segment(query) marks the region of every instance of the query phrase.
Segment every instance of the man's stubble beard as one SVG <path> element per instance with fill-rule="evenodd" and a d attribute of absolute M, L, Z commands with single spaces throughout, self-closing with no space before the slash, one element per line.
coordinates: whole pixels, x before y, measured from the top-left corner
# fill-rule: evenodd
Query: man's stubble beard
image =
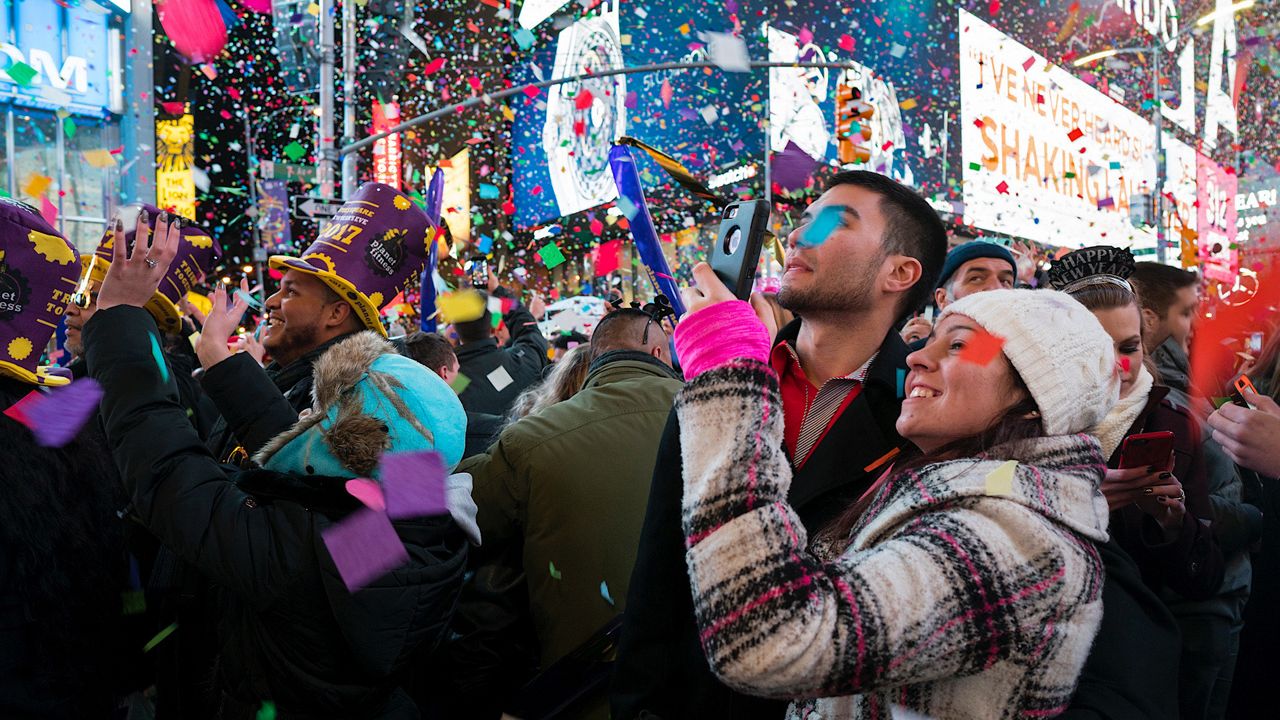
<path fill-rule="evenodd" d="M 806 290 L 802 290 L 786 285 L 785 278 L 776 298 L 780 306 L 798 315 L 811 317 L 822 314 L 859 312 L 868 309 L 872 302 L 872 291 L 874 284 L 874 276 L 868 276 L 864 270 L 852 269 L 844 269 L 836 274 L 845 282 L 840 286 L 818 284 Z"/>
<path fill-rule="evenodd" d="M 281 337 L 279 342 L 267 346 L 264 342 L 264 347 L 271 356 L 278 360 L 283 360 L 280 365 L 287 365 L 318 346 L 319 322 L 314 322 L 310 324 L 296 328 L 292 328 Z"/>

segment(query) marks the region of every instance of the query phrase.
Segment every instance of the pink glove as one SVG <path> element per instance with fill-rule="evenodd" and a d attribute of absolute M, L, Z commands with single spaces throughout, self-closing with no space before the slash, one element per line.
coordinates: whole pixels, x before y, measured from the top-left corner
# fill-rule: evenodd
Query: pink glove
<path fill-rule="evenodd" d="M 676 350 L 686 378 L 690 380 L 702 373 L 740 358 L 752 359 L 767 363 L 770 355 L 771 341 L 770 336 L 747 301 L 734 300 L 714 304 L 685 316 L 676 327 L 674 339 Z"/>

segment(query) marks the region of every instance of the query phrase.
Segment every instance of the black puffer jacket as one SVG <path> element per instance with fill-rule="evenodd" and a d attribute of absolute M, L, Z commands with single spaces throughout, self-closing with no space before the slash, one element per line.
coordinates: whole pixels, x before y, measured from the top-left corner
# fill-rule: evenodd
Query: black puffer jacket
<path fill-rule="evenodd" d="M 172 381 L 164 383 L 148 349 L 156 325 L 144 310 L 118 307 L 99 311 L 84 329 L 90 371 L 106 391 L 100 408 L 111 449 L 141 522 L 188 562 L 196 566 L 217 585 L 219 664 L 214 679 L 223 718 L 253 718 L 264 700 L 273 700 L 281 718 L 414 718 L 419 712 L 399 688 L 399 673 L 416 654 L 432 649 L 444 632 L 460 588 L 465 559 L 466 539 L 448 516 L 395 523 L 411 561 L 355 594 L 348 593 L 321 539 L 321 532 L 357 507 L 339 479 L 298 477 L 262 470 L 243 471 L 228 477 L 184 420 Z"/>

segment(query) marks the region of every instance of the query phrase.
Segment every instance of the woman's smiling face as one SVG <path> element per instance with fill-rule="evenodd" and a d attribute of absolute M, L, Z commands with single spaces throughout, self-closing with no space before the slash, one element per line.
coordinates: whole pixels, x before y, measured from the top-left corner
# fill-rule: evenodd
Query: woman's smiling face
<path fill-rule="evenodd" d="M 926 346 L 907 357 L 909 369 L 904 390 L 905 396 L 896 426 L 899 433 L 928 454 L 955 440 L 980 434 L 991 426 L 1013 406 L 1025 398 L 1025 392 L 1017 387 L 1012 366 L 1002 353 L 986 365 L 959 358 L 964 349 L 984 332 L 972 318 L 957 313 L 946 316 L 939 322 Z"/>

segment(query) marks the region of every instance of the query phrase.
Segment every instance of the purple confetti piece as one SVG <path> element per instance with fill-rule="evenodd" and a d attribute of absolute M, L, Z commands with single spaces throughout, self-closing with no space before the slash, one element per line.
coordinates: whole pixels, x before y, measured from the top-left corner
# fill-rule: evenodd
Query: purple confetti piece
<path fill-rule="evenodd" d="M 30 429 L 39 445 L 46 447 L 63 447 L 76 437 L 82 428 L 96 412 L 104 392 L 99 384 L 91 378 L 82 378 L 63 388 L 40 394 L 32 393 L 5 411 L 6 415 L 23 424 Z"/>
<path fill-rule="evenodd" d="M 433 451 L 385 454 L 381 460 L 380 475 L 388 516 L 393 519 L 415 518 L 431 515 L 440 515 L 449 513 L 446 499 L 447 469 L 441 455 Z"/>
<path fill-rule="evenodd" d="M 781 153 L 775 155 L 772 160 L 772 180 L 784 189 L 791 190 L 805 187 L 819 163 L 793 142 L 789 141 L 785 150 Z"/>
<path fill-rule="evenodd" d="M 349 515 L 341 522 L 322 532 L 322 538 L 345 585 L 350 592 L 355 592 L 409 560 L 407 551 L 395 531 L 387 514 L 363 507 Z"/>

